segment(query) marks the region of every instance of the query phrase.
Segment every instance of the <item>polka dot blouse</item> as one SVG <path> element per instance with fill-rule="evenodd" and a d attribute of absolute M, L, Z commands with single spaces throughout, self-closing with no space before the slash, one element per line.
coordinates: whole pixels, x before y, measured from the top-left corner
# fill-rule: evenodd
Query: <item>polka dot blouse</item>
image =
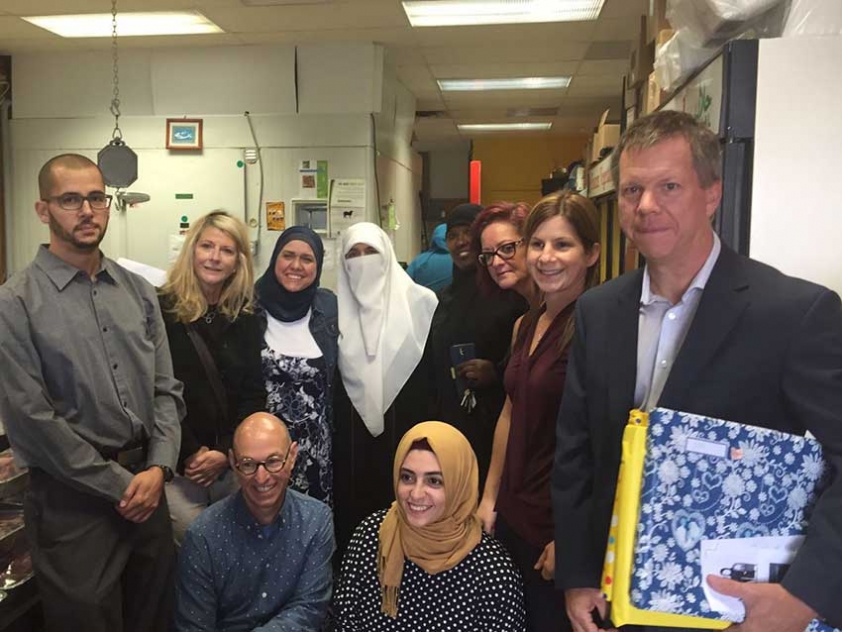
<path fill-rule="evenodd" d="M 335 596 L 335 611 L 337 619 L 336 632 L 525 632 L 525 617 L 521 577 L 501 544 L 484 532 L 481 541 L 473 551 L 454 568 L 434 575 L 429 574 L 410 560 L 406 560 L 399 593 L 398 616 L 395 620 L 381 612 L 381 594 L 376 569 L 379 527 L 387 513 L 383 509 L 363 521 L 356 530 L 343 560 L 341 576 Z"/>

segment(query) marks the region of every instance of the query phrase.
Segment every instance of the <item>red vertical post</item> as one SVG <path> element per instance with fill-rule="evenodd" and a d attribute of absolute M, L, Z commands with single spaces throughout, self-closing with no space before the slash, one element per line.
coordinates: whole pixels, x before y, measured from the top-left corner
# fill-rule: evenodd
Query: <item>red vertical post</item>
<path fill-rule="evenodd" d="M 477 160 L 470 161 L 469 184 L 470 203 L 477 204 L 481 204 L 481 161 Z"/>

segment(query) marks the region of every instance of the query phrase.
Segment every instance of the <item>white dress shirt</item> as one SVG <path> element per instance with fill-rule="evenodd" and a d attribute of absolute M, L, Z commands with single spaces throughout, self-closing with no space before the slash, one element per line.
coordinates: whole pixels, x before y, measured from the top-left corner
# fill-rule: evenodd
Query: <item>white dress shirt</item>
<path fill-rule="evenodd" d="M 641 292 L 638 329 L 637 370 L 634 400 L 636 407 L 648 411 L 656 407 L 677 356 L 692 322 L 708 279 L 721 251 L 720 238 L 714 233 L 714 242 L 708 258 L 678 302 L 674 305 L 667 299 L 652 292 L 648 264 L 645 268 Z"/>

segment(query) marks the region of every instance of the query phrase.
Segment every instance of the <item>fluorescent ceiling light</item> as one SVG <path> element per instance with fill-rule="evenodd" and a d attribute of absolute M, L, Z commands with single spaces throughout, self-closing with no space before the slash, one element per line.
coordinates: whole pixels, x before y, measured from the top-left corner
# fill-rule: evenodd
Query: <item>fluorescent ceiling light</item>
<path fill-rule="evenodd" d="M 224 31 L 206 17 L 195 11 L 186 12 L 117 13 L 117 33 L 119 37 L 132 36 L 220 33 Z M 58 15 L 22 17 L 28 22 L 66 38 L 112 37 L 112 14 L 97 14 Z"/>
<path fill-rule="evenodd" d="M 495 79 L 446 79 L 438 80 L 438 85 L 442 91 L 470 91 L 503 90 L 544 89 L 551 89 L 566 88 L 570 83 L 571 77 L 558 76 L 560 77 L 538 77 Z"/>
<path fill-rule="evenodd" d="M 552 123 L 514 123 L 498 124 L 461 124 L 457 125 L 458 131 L 469 132 L 516 131 L 543 131 L 551 129 Z"/>
<path fill-rule="evenodd" d="M 520 23 L 597 20 L 605 0 L 406 0 L 401 2 L 412 27 L 451 26 Z"/>

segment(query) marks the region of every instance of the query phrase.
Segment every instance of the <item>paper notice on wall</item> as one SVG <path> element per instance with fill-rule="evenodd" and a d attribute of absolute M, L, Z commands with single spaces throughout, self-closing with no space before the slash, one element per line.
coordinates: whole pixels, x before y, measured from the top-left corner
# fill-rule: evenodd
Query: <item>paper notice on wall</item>
<path fill-rule="evenodd" d="M 331 237 L 340 238 L 346 229 L 351 225 L 365 220 L 366 196 L 366 183 L 364 179 L 335 179 L 331 181 L 329 207 L 331 226 Z"/>
<path fill-rule="evenodd" d="M 267 224 L 267 230 L 272 231 L 282 231 L 286 229 L 285 204 L 282 200 L 278 202 L 266 202 Z"/>
<path fill-rule="evenodd" d="M 332 182 L 331 197 L 331 206 L 365 207 L 366 195 L 366 183 L 364 179 L 334 179 Z"/>
<path fill-rule="evenodd" d="M 299 176 L 300 190 L 299 197 L 305 199 L 317 199 L 317 181 L 318 169 L 316 160 L 307 159 L 299 161 Z"/>
<path fill-rule="evenodd" d="M 328 179 L 328 161 L 324 160 L 318 160 L 317 163 L 316 186 L 317 190 L 317 197 L 320 199 L 327 199 L 328 195 L 329 182 Z"/>

